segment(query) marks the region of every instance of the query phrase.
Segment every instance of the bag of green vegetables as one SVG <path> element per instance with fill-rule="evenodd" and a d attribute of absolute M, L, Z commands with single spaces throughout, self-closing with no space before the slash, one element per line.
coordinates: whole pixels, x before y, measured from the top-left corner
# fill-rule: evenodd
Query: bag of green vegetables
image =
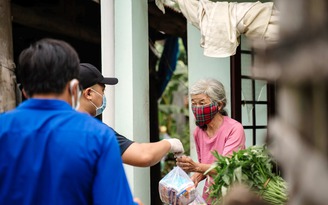
<path fill-rule="evenodd" d="M 281 205 L 286 204 L 288 199 L 287 190 L 287 185 L 283 178 L 277 175 L 272 172 L 272 160 L 268 153 L 266 146 L 251 146 L 249 148 L 235 152 L 230 156 L 221 156 L 216 151 L 212 153 L 216 157 L 216 161 L 208 171 L 215 169 L 217 174 L 213 176 L 213 184 L 209 187 L 210 197 L 214 200 L 214 204 L 220 204 L 222 200 L 234 183 L 241 183 L 247 186 L 269 204 L 276 205 Z"/>

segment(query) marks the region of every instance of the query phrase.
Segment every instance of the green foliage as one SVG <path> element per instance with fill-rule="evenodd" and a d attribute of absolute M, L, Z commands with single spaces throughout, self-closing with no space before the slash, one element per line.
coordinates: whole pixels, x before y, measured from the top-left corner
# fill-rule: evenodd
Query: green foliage
<path fill-rule="evenodd" d="M 188 105 L 177 105 L 173 104 L 174 93 L 177 92 L 183 93 L 183 97 L 182 95 L 181 98 L 186 98 L 188 93 L 188 83 L 187 79 L 188 75 L 186 68 L 178 68 L 174 73 L 164 92 L 159 101 L 158 107 L 159 113 L 159 122 L 161 126 L 166 125 L 168 132 L 171 137 L 176 137 L 180 138 L 183 136 L 178 136 L 177 129 L 177 125 L 174 116 L 178 114 L 184 115 L 188 119 L 189 115 Z M 188 122 L 184 125 L 179 125 L 185 128 L 188 135 L 189 131 L 189 124 Z"/>
<path fill-rule="evenodd" d="M 188 145 L 189 143 L 189 131 L 189 121 L 184 125 L 178 125 L 183 127 L 186 133 L 182 133 L 182 135 L 177 133 L 177 126 L 174 116 L 180 114 L 184 115 L 188 119 L 189 115 L 188 105 L 181 105 L 183 106 L 173 104 L 174 97 L 174 93 L 178 92 L 183 94 L 182 98 L 187 98 L 188 92 L 188 72 L 187 67 L 183 61 L 181 60 L 178 60 L 176 69 L 173 74 L 172 77 L 159 100 L 158 107 L 159 113 L 159 122 L 160 126 L 166 126 L 168 133 L 171 137 L 176 137 L 180 139 L 180 141 L 182 137 L 188 137 Z M 181 55 L 185 55 L 185 52 L 181 43 L 180 44 L 180 54 L 179 59 L 180 59 Z"/>
<path fill-rule="evenodd" d="M 184 131 L 182 135 L 176 134 L 178 133 L 175 133 L 170 137 L 179 138 L 184 146 L 185 151 L 185 155 L 190 155 L 190 142 L 189 138 L 190 134 L 189 130 L 189 126 L 186 125 Z M 161 172 L 162 177 L 163 177 L 172 170 L 173 167 L 176 166 L 176 161 L 173 154 L 171 153 L 169 153 L 166 158 L 162 168 L 162 174 Z"/>
<path fill-rule="evenodd" d="M 253 191 L 270 204 L 277 205 L 287 204 L 287 187 L 285 182 L 282 177 L 275 175 L 272 171 L 272 160 L 269 155 L 265 146 L 252 146 L 246 149 L 235 152 L 229 157 L 219 155 L 216 151 L 212 153 L 215 156 L 216 160 L 211 169 L 215 169 L 217 173 L 213 178 L 214 182 L 210 189 L 210 197 L 212 197 L 216 203 L 221 202 L 224 197 L 234 183 L 241 183 L 245 184 Z"/>
<path fill-rule="evenodd" d="M 181 40 L 179 40 L 179 50 L 180 50 L 177 64 L 176 69 L 173 74 L 171 79 L 158 102 L 158 106 L 159 126 L 166 126 L 168 135 L 171 137 L 180 139 L 184 146 L 185 152 L 188 156 L 190 152 L 189 133 L 189 115 L 188 104 L 176 105 L 173 103 L 175 94 L 178 93 L 183 95 L 177 95 L 183 99 L 187 99 L 188 93 L 188 72 L 186 63 L 187 61 L 186 54 Z M 175 166 L 175 159 L 170 153 L 167 157 L 162 173 L 163 176 Z M 186 124 L 178 124 L 176 117 L 179 115 L 183 115 L 186 120 Z M 157 44 L 156 49 L 160 51 L 164 50 L 160 46 L 160 44 Z M 178 133 L 178 125 L 183 132 Z"/>

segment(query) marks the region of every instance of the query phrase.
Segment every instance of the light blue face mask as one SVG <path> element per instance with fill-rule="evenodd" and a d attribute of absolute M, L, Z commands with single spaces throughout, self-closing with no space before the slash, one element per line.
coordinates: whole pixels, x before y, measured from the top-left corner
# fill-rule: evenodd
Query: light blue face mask
<path fill-rule="evenodd" d="M 102 96 L 102 105 L 99 107 L 98 107 L 91 101 L 89 102 L 93 103 L 91 104 L 95 106 L 96 110 L 96 115 L 94 116 L 97 116 L 101 114 L 102 114 L 102 113 L 106 107 L 106 99 L 105 95 L 102 95 L 93 89 L 92 89 L 94 92 L 101 96 Z"/>

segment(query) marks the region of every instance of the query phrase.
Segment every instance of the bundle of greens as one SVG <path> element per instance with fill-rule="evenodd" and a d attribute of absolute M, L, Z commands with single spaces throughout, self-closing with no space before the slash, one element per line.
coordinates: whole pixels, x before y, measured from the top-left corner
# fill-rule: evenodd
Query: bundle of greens
<path fill-rule="evenodd" d="M 217 160 L 207 172 L 213 169 L 216 169 L 217 174 L 212 176 L 214 181 L 212 185 L 209 188 L 211 198 L 219 205 L 222 200 L 234 183 L 240 183 L 244 184 L 257 194 L 264 200 L 270 204 L 275 205 L 282 205 L 287 203 L 288 196 L 287 195 L 287 188 L 286 183 L 283 178 L 277 175 L 272 172 L 273 165 L 272 164 L 272 159 L 269 155 L 266 146 L 253 146 L 243 150 L 234 152 L 232 156 L 226 157 L 220 155 L 216 152 L 213 153 Z"/>

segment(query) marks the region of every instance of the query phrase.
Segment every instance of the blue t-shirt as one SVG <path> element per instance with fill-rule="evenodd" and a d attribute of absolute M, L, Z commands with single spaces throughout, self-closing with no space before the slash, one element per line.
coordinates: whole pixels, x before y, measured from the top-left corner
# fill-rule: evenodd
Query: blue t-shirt
<path fill-rule="evenodd" d="M 29 99 L 13 110 L 0 115 L 0 205 L 59 205 L 84 205 L 95 204 L 126 205 L 135 204 L 129 187 L 123 167 L 118 144 L 113 130 L 87 114 L 80 113 L 72 109 L 69 104 L 61 100 Z"/>

